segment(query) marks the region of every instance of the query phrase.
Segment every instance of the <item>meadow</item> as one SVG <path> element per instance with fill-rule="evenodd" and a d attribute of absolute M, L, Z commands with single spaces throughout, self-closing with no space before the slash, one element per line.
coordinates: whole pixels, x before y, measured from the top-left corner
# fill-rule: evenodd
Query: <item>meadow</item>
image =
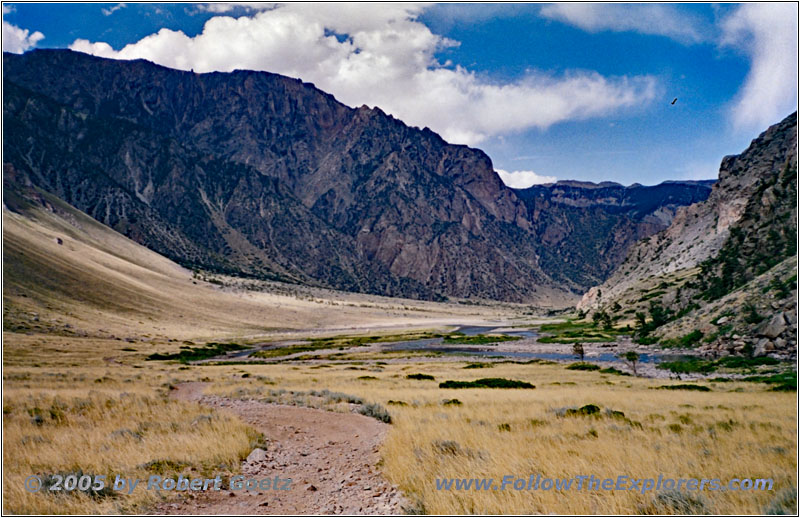
<path fill-rule="evenodd" d="M 771 392 L 768 384 L 745 382 L 699 382 L 711 392 L 658 389 L 681 382 L 572 370 L 550 362 L 478 364 L 416 357 L 343 362 L 299 361 L 264 364 L 209 365 L 147 360 L 149 353 L 178 345 L 160 344 L 125 352 L 125 344 L 98 340 L 36 337 L 42 353 L 34 364 L 30 353 L 34 337 L 6 334 L 4 381 L 4 511 L 16 513 L 140 513 L 168 493 L 137 492 L 132 495 L 53 495 L 25 492 L 21 485 L 27 474 L 69 472 L 137 475 L 182 473 L 196 476 L 237 472 L 239 462 L 263 438 L 230 415 L 197 405 L 168 399 L 169 389 L 184 381 L 207 381 L 206 392 L 230 397 L 315 407 L 341 412 L 357 411 L 363 403 L 388 412 L 392 425 L 380 452 L 382 472 L 407 495 L 407 512 L 440 514 L 503 513 L 601 513 L 640 514 L 674 513 L 757 514 L 781 503 L 796 482 L 796 393 Z M 696 492 L 668 498 L 658 492 L 602 491 L 438 491 L 436 478 L 501 478 L 507 474 L 526 478 L 532 474 L 556 478 L 579 476 L 653 478 L 773 478 L 774 491 Z M 447 380 L 473 381 L 484 377 L 525 381 L 535 389 L 476 388 L 443 390 L 439 385 Z M 599 411 L 588 415 L 568 411 L 595 404 Z"/>
<path fill-rule="evenodd" d="M 213 278 L 179 267 L 54 200 L 57 211 L 36 210 L 29 218 L 4 210 L 3 448 L 3 512 L 10 514 L 139 514 L 175 494 L 139 490 L 128 496 L 109 492 L 56 494 L 23 490 L 26 476 L 76 472 L 145 478 L 148 474 L 206 476 L 218 473 L 233 475 L 251 450 L 267 441 L 233 414 L 170 398 L 171 389 L 186 381 L 205 381 L 207 394 L 360 413 L 392 423 L 379 453 L 382 473 L 405 493 L 408 513 L 482 513 L 757 514 L 770 510 L 793 511 L 790 491 L 796 487 L 797 421 L 796 392 L 774 392 L 770 384 L 755 381 L 683 382 L 617 375 L 613 370 L 572 370 L 551 362 L 491 363 L 426 351 L 380 351 L 363 347 L 366 342 L 452 333 L 452 324 L 523 326 L 546 324 L 545 331 L 564 341 L 600 339 L 590 327 L 532 316 L 532 308 L 523 305 L 420 302 L 265 283 L 244 288 L 237 279 Z M 525 477 L 535 473 L 550 477 L 597 476 L 700 478 L 773 478 L 773 492 L 705 492 L 677 494 L 619 492 L 437 491 L 436 478 Z M 286 362 L 266 351 L 258 363 L 191 363 L 212 353 L 233 351 L 267 342 L 279 342 L 280 353 L 296 350 L 289 342 L 308 344 L 302 355 Z M 468 382 L 489 378 L 511 380 L 526 388 L 439 388 L 445 381 Z M 706 387 L 709 391 L 686 390 L 679 385 Z M 579 411 L 592 404 L 597 412 Z M 456 344 L 466 339 L 449 334 Z M 467 340 L 480 345 L 486 337 Z M 679 390 L 659 390 L 666 384 Z"/>

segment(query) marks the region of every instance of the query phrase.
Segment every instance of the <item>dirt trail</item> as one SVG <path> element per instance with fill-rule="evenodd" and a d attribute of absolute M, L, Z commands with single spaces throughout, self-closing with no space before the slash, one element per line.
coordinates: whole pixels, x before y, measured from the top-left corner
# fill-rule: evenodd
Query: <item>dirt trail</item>
<path fill-rule="evenodd" d="M 153 512 L 157 514 L 202 514 L 206 515 L 277 514 L 402 514 L 403 498 L 399 491 L 386 481 L 376 467 L 378 448 L 389 426 L 363 415 L 337 413 L 314 409 L 231 399 L 203 394 L 204 383 L 184 383 L 173 392 L 173 397 L 202 404 L 231 412 L 264 434 L 269 446 L 262 455 L 250 455 L 261 458 L 243 462 L 241 474 L 258 479 L 279 477 L 293 479 L 288 490 L 229 491 L 226 486 L 220 491 L 200 491 L 195 496 L 187 494 L 185 501 L 158 504 Z"/>

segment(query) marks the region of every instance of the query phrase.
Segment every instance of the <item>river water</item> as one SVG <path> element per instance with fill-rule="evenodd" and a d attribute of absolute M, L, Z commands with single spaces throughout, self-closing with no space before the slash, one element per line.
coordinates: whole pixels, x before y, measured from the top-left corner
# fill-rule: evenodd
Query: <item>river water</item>
<path fill-rule="evenodd" d="M 400 342 L 381 344 L 383 350 L 421 350 L 451 354 L 489 357 L 494 358 L 525 359 L 566 360 L 576 360 L 575 355 L 570 353 L 548 352 L 539 350 L 523 351 L 504 351 L 492 346 L 469 347 L 456 345 L 445 345 L 442 338 L 430 338 Z M 683 355 L 652 353 L 640 353 L 639 363 L 655 363 L 687 358 Z M 468 336 L 491 333 L 496 329 L 503 329 L 498 327 L 476 326 L 461 326 L 456 331 Z M 584 359 L 596 362 L 624 362 L 617 354 L 608 352 L 588 355 Z M 528 329 L 512 330 L 502 330 L 503 335 L 518 336 L 525 338 L 536 338 L 539 334 L 534 330 Z M 536 347 L 541 348 L 541 344 Z"/>

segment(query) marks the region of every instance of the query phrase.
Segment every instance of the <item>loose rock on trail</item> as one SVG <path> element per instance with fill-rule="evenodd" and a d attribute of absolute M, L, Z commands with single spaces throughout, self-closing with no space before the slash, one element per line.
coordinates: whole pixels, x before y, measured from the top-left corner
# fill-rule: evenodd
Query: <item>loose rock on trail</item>
<path fill-rule="evenodd" d="M 226 485 L 219 491 L 180 492 L 182 500 L 159 503 L 152 512 L 157 514 L 402 514 L 403 497 L 400 492 L 385 480 L 377 468 L 379 446 L 389 426 L 364 415 L 338 413 L 308 408 L 263 403 L 250 400 L 238 400 L 203 394 L 204 383 L 183 383 L 173 393 L 174 398 L 198 403 L 232 413 L 264 434 L 268 445 L 264 450 L 254 450 L 242 464 L 242 474 L 249 478 L 292 478 L 289 490 L 230 491 Z"/>

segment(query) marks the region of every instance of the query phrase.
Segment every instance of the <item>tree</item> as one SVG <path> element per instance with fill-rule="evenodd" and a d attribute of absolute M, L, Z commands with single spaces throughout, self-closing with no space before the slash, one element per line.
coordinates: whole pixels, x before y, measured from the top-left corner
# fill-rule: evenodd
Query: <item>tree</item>
<path fill-rule="evenodd" d="M 632 368 L 634 376 L 638 375 L 637 374 L 636 367 L 637 363 L 640 359 L 640 355 L 634 351 L 627 351 L 622 357 L 626 362 Z"/>
<path fill-rule="evenodd" d="M 574 354 L 579 357 L 580 361 L 583 362 L 585 353 L 584 349 L 581 343 L 576 342 L 573 346 L 572 351 L 573 349 L 573 354 Z"/>
<path fill-rule="evenodd" d="M 651 301 L 649 309 L 650 316 L 652 320 L 651 325 L 651 329 L 655 329 L 665 324 L 670 321 L 671 314 L 670 310 L 664 308 L 659 304 L 654 301 Z"/>
<path fill-rule="evenodd" d="M 637 330 L 643 335 L 647 334 L 647 329 L 646 314 L 643 312 L 636 312 L 635 317 L 636 322 Z"/>

